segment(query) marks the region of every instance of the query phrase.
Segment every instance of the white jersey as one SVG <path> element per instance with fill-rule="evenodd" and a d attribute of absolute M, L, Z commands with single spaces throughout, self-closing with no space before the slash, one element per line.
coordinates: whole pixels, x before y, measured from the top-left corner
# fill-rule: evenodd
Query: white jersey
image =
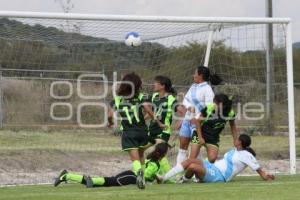
<path fill-rule="evenodd" d="M 191 108 L 195 108 L 195 115 L 199 114 L 204 107 L 208 104 L 213 102 L 214 97 L 214 93 L 211 87 L 207 82 L 196 84 L 195 82 L 190 88 L 186 94 L 183 100 L 183 104 L 187 109 L 193 107 Z M 186 117 L 186 118 L 191 117 L 191 113 L 188 111 L 187 110 Z"/>
<path fill-rule="evenodd" d="M 234 148 L 228 152 L 224 155 L 224 158 L 220 160 L 215 162 L 214 165 L 220 170 L 226 181 L 229 181 L 234 177 L 240 173 L 248 166 L 254 171 L 258 170 L 260 167 L 256 159 L 252 154 L 245 150 L 238 150 Z"/>

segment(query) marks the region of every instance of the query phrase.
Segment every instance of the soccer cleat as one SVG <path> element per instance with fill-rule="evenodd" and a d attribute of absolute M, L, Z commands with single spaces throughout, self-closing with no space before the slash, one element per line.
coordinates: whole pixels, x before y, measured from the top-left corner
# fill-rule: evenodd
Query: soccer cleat
<path fill-rule="evenodd" d="M 93 182 L 91 177 L 89 176 L 84 175 L 83 180 L 84 178 L 85 182 L 86 188 L 93 188 Z"/>
<path fill-rule="evenodd" d="M 65 182 L 66 182 L 65 177 L 65 175 L 69 172 L 67 170 L 63 170 L 63 172 L 62 170 L 57 178 L 55 178 L 54 187 L 57 187 L 60 183 Z"/>
<path fill-rule="evenodd" d="M 145 189 L 145 184 L 144 173 L 142 169 L 138 170 L 137 174 L 137 178 L 136 183 L 139 189 Z"/>
<path fill-rule="evenodd" d="M 192 178 L 193 182 L 196 183 L 200 183 L 200 179 L 198 178 L 194 175 Z"/>
<path fill-rule="evenodd" d="M 186 179 L 185 175 L 184 175 L 180 177 L 179 180 L 175 183 L 182 183 L 180 184 L 184 183 L 187 183 L 191 180 L 187 178 Z"/>

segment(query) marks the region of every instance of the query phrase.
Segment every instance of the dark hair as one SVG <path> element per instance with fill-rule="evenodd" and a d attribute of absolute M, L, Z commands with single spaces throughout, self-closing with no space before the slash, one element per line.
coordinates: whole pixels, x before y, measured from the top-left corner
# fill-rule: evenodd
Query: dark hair
<path fill-rule="evenodd" d="M 165 86 L 165 88 L 166 92 L 176 95 L 176 90 L 173 88 L 172 83 L 170 79 L 168 77 L 159 75 L 160 76 L 156 76 L 154 80 L 160 83 L 160 84 Z"/>
<path fill-rule="evenodd" d="M 140 91 L 142 84 L 142 82 L 139 76 L 133 72 L 125 75 L 122 79 L 121 85 L 120 86 L 117 92 L 117 93 L 119 96 L 123 96 L 128 97 L 129 95 L 131 98 L 137 95 Z M 130 84 L 128 83 L 132 83 L 132 85 Z M 132 95 L 134 96 L 130 96 L 130 95 L 134 94 Z M 131 87 L 133 86 L 134 88 Z"/>
<path fill-rule="evenodd" d="M 167 152 L 169 147 L 167 143 L 163 142 L 164 143 L 160 143 L 156 145 L 154 150 L 147 156 L 147 159 L 157 161 L 163 157 Z"/>
<path fill-rule="evenodd" d="M 213 85 L 219 85 L 222 81 L 222 79 L 216 74 L 211 74 L 209 68 L 204 66 L 199 66 L 198 65 L 197 70 L 198 75 L 202 75 L 204 81 L 210 82 Z"/>
<path fill-rule="evenodd" d="M 220 93 L 221 94 L 216 94 L 214 98 L 214 102 L 218 104 L 218 105 L 221 104 L 222 106 L 222 115 L 224 116 L 228 116 L 229 113 L 232 109 L 232 103 L 233 105 L 232 101 L 227 95 Z"/>
<path fill-rule="evenodd" d="M 241 142 L 242 148 L 250 153 L 255 157 L 256 155 L 255 151 L 250 147 L 251 143 L 251 138 L 250 136 L 245 134 L 241 134 L 239 137 L 239 141 Z"/>

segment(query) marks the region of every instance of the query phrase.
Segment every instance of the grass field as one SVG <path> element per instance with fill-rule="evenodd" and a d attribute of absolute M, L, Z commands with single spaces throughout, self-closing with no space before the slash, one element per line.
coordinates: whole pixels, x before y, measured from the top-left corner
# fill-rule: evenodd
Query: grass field
<path fill-rule="evenodd" d="M 80 185 L 76 185 L 72 184 L 62 185 L 57 188 L 48 185 L 38 186 L 24 186 L 0 188 L 0 200 L 126 200 L 148 200 L 152 199 L 165 200 L 197 200 L 202 199 L 225 200 L 297 200 L 300 196 L 300 176 L 281 176 L 272 182 L 264 182 L 258 177 L 239 177 L 229 183 L 207 184 L 179 184 L 159 185 L 155 184 L 151 185 L 147 185 L 146 189 L 142 191 L 137 189 L 136 186 L 117 187 L 107 188 L 99 188 L 87 189 Z"/>
<path fill-rule="evenodd" d="M 113 136 L 110 130 L 108 131 L 88 131 L 64 130 L 62 131 L 52 131 L 48 132 L 38 131 L 0 131 L 0 154 L 13 153 L 20 152 L 24 153 L 32 151 L 53 151 L 76 152 L 89 153 L 94 152 L 100 154 L 120 154 L 121 150 L 120 143 L 120 137 Z M 278 159 L 287 159 L 289 155 L 289 148 L 288 137 L 280 136 L 253 136 L 252 146 L 257 152 L 259 158 Z M 232 136 L 221 136 L 220 149 L 220 155 L 223 155 L 226 151 L 232 147 Z M 300 146 L 300 138 L 296 138 L 296 146 Z M 300 149 L 297 148 L 298 152 L 297 153 L 300 157 Z"/>
<path fill-rule="evenodd" d="M 30 183 L 34 184 L 40 182 L 52 182 L 57 173 L 63 168 L 82 173 L 88 173 L 92 175 L 112 175 L 131 167 L 126 153 L 121 153 L 120 146 L 120 138 L 111 134 L 111 132 L 99 131 L 72 131 L 68 131 L 52 131 L 48 132 L 36 131 L 0 131 L 0 185 Z M 236 200 L 240 199 L 245 200 L 270 199 L 274 200 L 278 199 L 290 199 L 295 200 L 300 198 L 300 175 L 296 176 L 279 176 L 276 181 L 271 183 L 261 181 L 259 177 L 238 177 L 232 182 L 224 184 L 194 184 L 172 185 L 148 185 L 145 191 L 140 191 L 134 186 L 111 188 L 103 188 L 87 189 L 79 185 L 69 184 L 56 188 L 49 185 L 21 186 L 0 188 L 0 200 L 58 200 L 62 199 L 67 200 L 79 200 L 107 199 L 111 200 L 134 199 L 142 200 L 147 199 L 182 199 L 186 200 L 193 199 Z M 263 165 L 269 172 L 273 172 L 276 167 L 281 172 L 288 172 L 288 161 L 283 159 L 288 159 L 288 137 L 283 137 L 253 136 L 253 147 L 257 151 L 259 160 L 264 161 Z M 232 140 L 231 136 L 222 136 L 221 140 L 220 157 L 232 146 Z M 172 157 L 175 161 L 176 151 L 175 147 Z M 300 137 L 296 141 L 298 147 L 300 146 Z M 300 155 L 300 149 L 297 148 L 297 154 Z M 268 160 L 272 160 L 272 164 L 269 164 Z"/>

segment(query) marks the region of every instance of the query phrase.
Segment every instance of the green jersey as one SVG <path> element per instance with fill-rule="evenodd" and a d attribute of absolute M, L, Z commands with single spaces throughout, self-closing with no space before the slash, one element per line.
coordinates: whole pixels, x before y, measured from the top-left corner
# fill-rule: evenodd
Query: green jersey
<path fill-rule="evenodd" d="M 158 173 L 160 169 L 160 165 L 158 161 L 148 160 L 147 160 L 145 164 L 145 169 L 144 176 L 146 181 L 151 182 L 155 180 L 156 174 L 158 174 Z"/>
<path fill-rule="evenodd" d="M 145 100 L 145 95 L 141 93 L 140 94 L 130 99 L 128 99 L 121 97 L 117 96 L 111 103 L 111 107 L 121 116 L 121 124 L 122 130 L 138 129 L 147 127 L 144 119 L 143 108 L 143 104 Z"/>
<path fill-rule="evenodd" d="M 207 143 L 216 144 L 219 142 L 219 136 L 225 127 L 226 123 L 229 121 L 234 121 L 235 119 L 235 113 L 232 109 L 226 116 L 215 115 L 215 105 L 213 104 L 209 104 L 201 111 L 201 115 L 205 118 L 201 125 L 202 135 L 204 139 Z"/>
<path fill-rule="evenodd" d="M 151 95 L 151 99 L 148 99 L 149 103 L 151 101 L 154 113 L 161 123 L 171 126 L 173 112 L 176 112 L 177 108 L 177 101 L 175 97 L 173 95 L 169 94 L 167 96 L 161 97 L 160 98 L 159 93 L 155 93 Z M 150 134 L 159 134 L 163 132 L 169 134 L 171 134 L 172 130 L 171 127 L 165 130 L 162 130 L 158 124 L 158 123 L 152 120 L 150 123 L 149 128 Z"/>
<path fill-rule="evenodd" d="M 148 160 L 146 161 L 145 174 L 144 172 L 145 179 L 146 181 L 151 182 L 155 180 L 157 174 L 161 175 L 159 176 L 164 176 L 171 168 L 171 167 L 167 158 L 165 157 L 158 161 Z M 164 183 L 175 183 L 175 181 L 173 180 L 168 180 L 168 181 Z"/>

